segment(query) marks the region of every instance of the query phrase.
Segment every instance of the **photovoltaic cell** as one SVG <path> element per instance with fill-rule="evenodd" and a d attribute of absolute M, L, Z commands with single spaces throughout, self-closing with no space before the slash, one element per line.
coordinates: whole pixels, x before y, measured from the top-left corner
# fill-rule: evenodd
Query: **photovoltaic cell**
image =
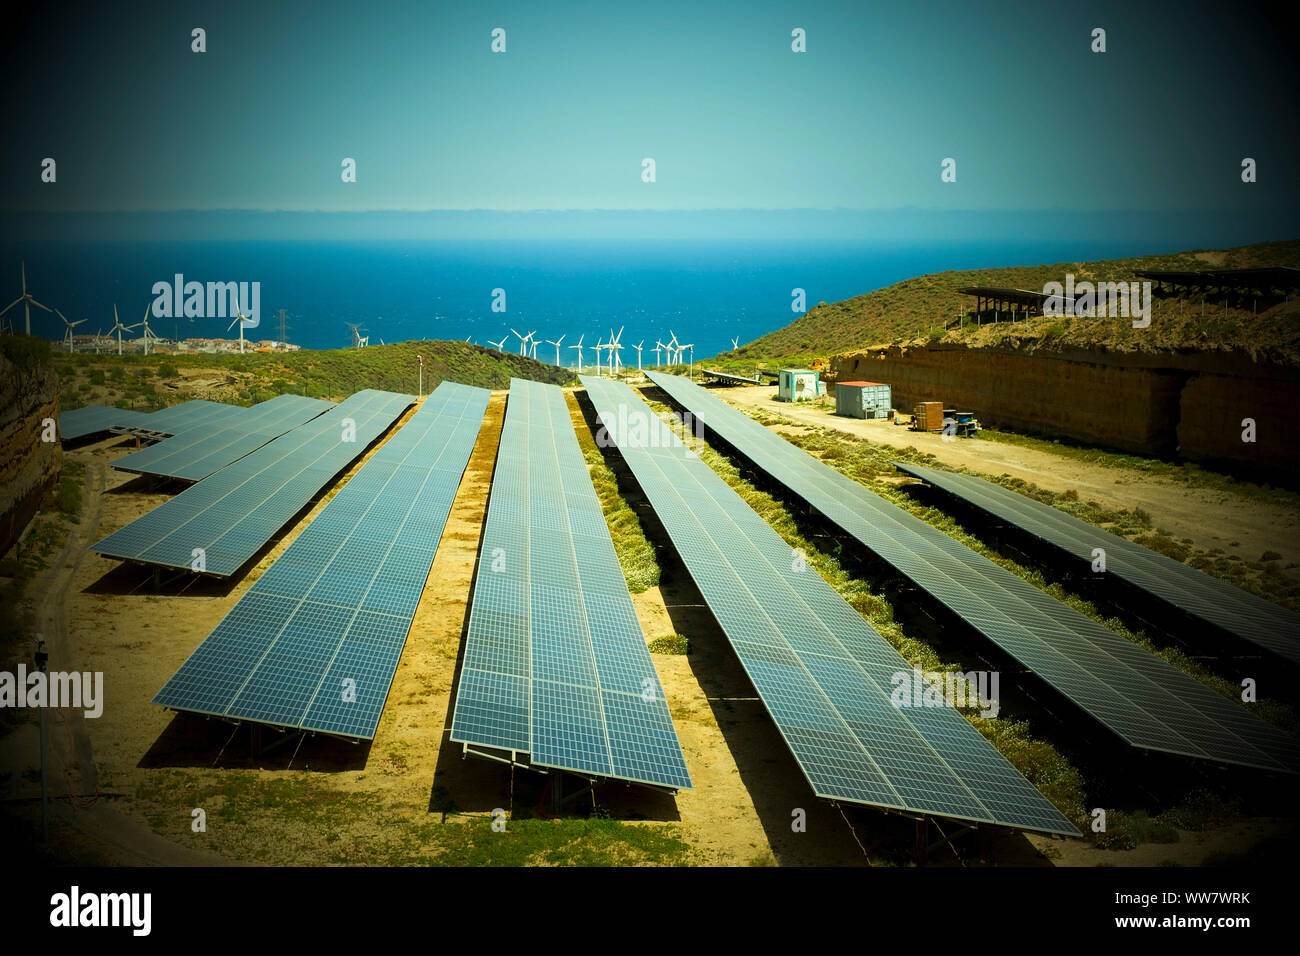
<path fill-rule="evenodd" d="M 126 409 L 122 409 L 99 405 L 89 405 L 81 408 L 64 411 L 59 415 L 59 433 L 61 441 L 73 441 L 90 435 L 108 431 L 115 426 L 122 425 L 141 424 L 150 417 L 147 413 Z"/>
<path fill-rule="evenodd" d="M 913 668 L 708 466 L 697 458 L 626 384 L 585 376 L 583 382 L 602 422 L 601 440 L 610 439 L 618 447 L 815 793 L 824 798 L 910 812 L 1071 835 L 1079 833 L 954 707 L 896 706 L 890 696 L 901 674 L 911 679 Z"/>
<path fill-rule="evenodd" d="M 896 467 L 976 507 L 985 514 L 1016 527 L 1057 549 L 1062 555 L 1092 567 L 1094 548 L 1103 548 L 1106 558 L 1106 575 L 1116 577 L 1200 621 L 1207 623 L 1296 664 L 1300 664 L 1300 615 L 1204 573 L 1185 564 L 982 478 L 895 462 Z"/>
<path fill-rule="evenodd" d="M 563 392 L 558 387 L 514 379 L 500 441 L 451 732 L 452 741 L 529 755 L 532 765 L 683 789 L 692 786 L 678 739 L 574 430 Z"/>
<path fill-rule="evenodd" d="M 243 414 L 227 420 L 185 428 L 183 432 L 113 462 L 113 467 L 131 472 L 196 481 L 200 480 L 268 442 L 334 407 L 334 403 L 302 396 L 285 394 L 242 410 Z"/>
<path fill-rule="evenodd" d="M 1136 748 L 1293 773 L 1300 769 L 1300 743 L 1183 672 L 1071 608 L 796 447 L 784 438 L 685 379 L 652 372 L 649 378 L 769 476 L 924 591 L 939 598 L 970 625 L 1123 740 Z"/>
<path fill-rule="evenodd" d="M 194 567 L 196 549 L 202 549 L 206 573 L 224 577 L 235 573 L 325 486 L 381 435 L 413 401 L 412 396 L 365 389 L 319 416 L 272 441 L 181 492 L 173 498 L 92 546 L 91 550 L 106 556 L 188 570 Z"/>
<path fill-rule="evenodd" d="M 153 702 L 166 707 L 360 739 L 372 739 L 460 481 L 475 444 L 490 392 L 444 381 L 395 435 L 382 445 L 250 589 L 158 693 Z"/>

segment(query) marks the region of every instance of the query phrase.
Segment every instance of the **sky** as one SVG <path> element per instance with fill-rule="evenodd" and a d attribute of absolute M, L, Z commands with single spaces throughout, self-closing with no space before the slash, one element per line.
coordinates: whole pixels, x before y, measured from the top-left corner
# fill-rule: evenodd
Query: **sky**
<path fill-rule="evenodd" d="M 140 214 L 193 210 L 361 212 L 628 210 L 701 214 L 707 211 L 842 210 L 863 235 L 879 230 L 883 212 L 1024 214 L 1028 223 L 1049 223 L 1062 212 L 1140 211 L 1167 222 L 1199 212 L 1274 239 L 1300 208 L 1295 71 L 1285 31 L 1259 10 L 1207 4 L 864 2 L 422 3 L 246 3 L 32 4 L 6 21 L 0 43 L 7 136 L 0 150 L 0 211 L 9 219 L 8 236 L 86 222 L 68 213 L 98 213 L 102 231 L 163 228 Z M 751 218 L 712 214 L 720 233 L 746 234 Z M 320 221 L 302 216 L 282 220 L 304 237 L 319 235 Z M 212 220 L 190 215 L 177 230 L 198 237 Z M 1241 183 L 1242 158 L 1257 160 L 1258 182 Z M 191 52 L 193 27 L 206 29 L 207 53 Z M 57 182 L 40 182 L 44 157 L 57 160 Z M 591 217 L 564 220 L 574 234 L 591 234 Z M 1095 26 L 1106 29 L 1106 53 L 1090 51 Z M 492 29 L 506 30 L 506 53 L 492 53 Z M 341 182 L 342 159 L 356 161 L 356 183 Z M 941 182 L 941 161 L 956 160 L 956 182 Z M 806 53 L 791 52 L 794 28 L 806 30 Z M 642 182 L 642 160 L 654 158 L 656 181 Z M 777 235 L 789 217 L 764 218 Z M 433 232 L 464 220 L 445 215 Z"/>

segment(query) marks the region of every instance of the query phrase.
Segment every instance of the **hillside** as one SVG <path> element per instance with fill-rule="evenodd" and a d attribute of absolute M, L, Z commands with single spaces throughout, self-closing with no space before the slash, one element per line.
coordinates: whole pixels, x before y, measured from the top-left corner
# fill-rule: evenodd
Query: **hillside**
<path fill-rule="evenodd" d="M 964 309 L 974 309 L 975 299 L 957 292 L 963 286 L 982 285 L 1041 290 L 1048 281 L 1062 281 L 1071 272 L 1077 281 L 1133 281 L 1138 269 L 1186 269 L 1300 266 L 1300 241 L 1291 240 L 1216 251 L 1200 251 L 1123 259 L 945 272 L 913 278 L 879 290 L 839 302 L 818 305 L 793 322 L 717 359 L 724 366 L 750 368 L 756 360 L 785 359 L 808 365 L 815 359 L 874 346 L 941 340 L 975 346 L 1012 344 L 1050 349 L 1091 349 L 1128 352 L 1180 349 L 1245 351 L 1255 358 L 1287 365 L 1300 365 L 1300 300 L 1295 299 L 1252 313 L 1250 302 L 1244 308 L 1225 308 L 1221 301 L 1206 302 L 1203 316 L 1200 301 L 1153 297 L 1152 326 L 1133 330 L 1130 319 L 1058 318 L 1037 317 L 1026 321 L 975 325 L 944 331 Z"/>
<path fill-rule="evenodd" d="M 570 381 L 573 373 L 531 359 L 457 341 L 419 341 L 350 349 L 233 355 L 73 355 L 54 353 L 55 365 L 61 380 L 63 409 L 104 403 L 148 411 L 194 398 L 250 405 L 286 392 L 337 400 L 364 388 L 414 393 L 419 385 L 419 355 L 424 358 L 423 387 L 426 394 L 444 379 L 494 389 L 506 389 L 512 376 L 561 385 Z"/>

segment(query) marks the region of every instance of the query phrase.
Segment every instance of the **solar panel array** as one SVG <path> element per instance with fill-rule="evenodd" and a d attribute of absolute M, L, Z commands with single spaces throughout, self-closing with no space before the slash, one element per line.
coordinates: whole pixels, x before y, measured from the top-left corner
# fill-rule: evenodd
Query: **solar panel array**
<path fill-rule="evenodd" d="M 890 696 L 900 677 L 912 679 L 912 667 L 866 621 L 706 464 L 689 451 L 625 384 L 584 375 L 583 382 L 609 437 L 618 447 L 817 796 L 910 812 L 1072 835 L 1079 833 L 954 707 L 896 706 Z"/>
<path fill-rule="evenodd" d="M 59 434 L 62 441 L 73 441 L 90 435 L 108 431 L 115 426 L 137 424 L 143 425 L 150 415 L 144 412 L 99 405 L 91 405 L 61 412 L 59 418 Z"/>
<path fill-rule="evenodd" d="M 529 754 L 532 765 L 682 789 L 691 788 L 690 778 L 662 688 L 652 662 L 560 387 L 513 379 L 495 470 L 451 732 L 453 742 Z"/>
<path fill-rule="evenodd" d="M 1091 568 L 1095 547 L 1105 550 L 1106 572 L 1197 618 L 1294 663 L 1300 663 L 1300 615 L 1208 575 L 1185 564 L 982 478 L 895 462 L 895 467 L 971 504 L 987 514 L 1023 530 Z"/>
<path fill-rule="evenodd" d="M 119 425 L 114 429 L 126 432 L 137 431 L 175 435 L 192 428 L 203 427 L 217 427 L 238 422 L 249 411 L 245 407 L 204 400 L 190 400 L 149 414 L 145 420 Z"/>
<path fill-rule="evenodd" d="M 490 392 L 444 381 L 403 428 L 382 445 L 250 589 L 156 695 L 153 702 L 168 708 L 372 740 L 455 495 L 476 441 Z"/>
<path fill-rule="evenodd" d="M 1136 748 L 1288 772 L 1300 771 L 1300 742 L 1169 664 L 1071 608 L 796 447 L 784 438 L 685 379 L 651 372 L 650 378 L 750 461 L 924 591 L 940 599 L 970 625 L 1115 734 Z"/>
<path fill-rule="evenodd" d="M 290 394 L 285 394 L 245 409 L 236 417 L 185 427 L 181 433 L 112 462 L 115 468 L 132 472 L 195 481 L 201 480 L 266 443 L 334 407 L 332 402 Z"/>
<path fill-rule="evenodd" d="M 98 542 L 90 549 L 105 556 L 188 570 L 194 569 L 195 549 L 203 549 L 204 572 L 222 577 L 236 573 L 276 532 L 391 425 L 413 401 L 413 396 L 365 389 L 321 415 L 274 440 L 181 492 L 170 500 Z"/>

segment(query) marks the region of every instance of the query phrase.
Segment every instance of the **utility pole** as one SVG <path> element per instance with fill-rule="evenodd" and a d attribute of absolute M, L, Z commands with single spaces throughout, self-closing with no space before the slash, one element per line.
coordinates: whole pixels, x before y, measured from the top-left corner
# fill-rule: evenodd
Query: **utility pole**
<path fill-rule="evenodd" d="M 417 396 L 418 398 L 422 398 L 422 383 L 423 361 L 422 355 L 417 355 L 419 362 L 419 380 Z"/>
<path fill-rule="evenodd" d="M 42 818 L 42 843 L 48 843 L 48 794 L 47 771 L 47 724 L 46 711 L 48 702 L 48 694 L 40 709 L 40 742 L 41 764 Z M 44 675 L 46 671 L 48 656 L 43 638 L 37 634 L 37 645 L 35 655 L 35 662 L 38 670 Z M 49 688 L 47 679 L 45 687 Z"/>

